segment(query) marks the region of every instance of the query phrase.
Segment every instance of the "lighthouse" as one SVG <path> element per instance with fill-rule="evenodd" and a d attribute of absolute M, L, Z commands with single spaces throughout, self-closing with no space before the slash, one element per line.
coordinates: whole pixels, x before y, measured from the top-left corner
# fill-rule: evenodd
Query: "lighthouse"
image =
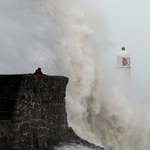
<path fill-rule="evenodd" d="M 131 65 L 131 59 L 128 52 L 125 50 L 125 47 L 122 47 L 122 50 L 118 53 L 117 58 L 117 71 L 121 76 L 125 78 L 130 79 L 131 75 L 131 71 L 130 73 L 131 68 L 130 63 Z"/>

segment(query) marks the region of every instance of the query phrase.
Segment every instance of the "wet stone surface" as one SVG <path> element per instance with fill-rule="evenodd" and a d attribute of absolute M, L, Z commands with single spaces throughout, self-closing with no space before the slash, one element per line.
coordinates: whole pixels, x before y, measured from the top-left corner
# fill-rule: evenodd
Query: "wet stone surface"
<path fill-rule="evenodd" d="M 52 76 L 18 75 L 0 75 L 0 150 L 53 150 L 54 146 L 62 144 L 79 143 L 84 145 L 89 146 L 94 149 L 96 146 L 82 139 L 76 135 L 72 129 L 68 128 L 67 117 L 65 106 L 65 98 L 66 86 L 68 82 L 68 78 L 61 76 Z M 102 150 L 99 146 L 99 150 Z"/>

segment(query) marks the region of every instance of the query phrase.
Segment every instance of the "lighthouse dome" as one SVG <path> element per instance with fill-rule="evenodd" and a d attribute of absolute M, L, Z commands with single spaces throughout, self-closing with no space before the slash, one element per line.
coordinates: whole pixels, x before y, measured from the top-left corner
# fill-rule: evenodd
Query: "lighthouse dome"
<path fill-rule="evenodd" d="M 130 57 L 129 53 L 127 51 L 123 50 L 119 52 L 117 56 L 118 57 Z"/>

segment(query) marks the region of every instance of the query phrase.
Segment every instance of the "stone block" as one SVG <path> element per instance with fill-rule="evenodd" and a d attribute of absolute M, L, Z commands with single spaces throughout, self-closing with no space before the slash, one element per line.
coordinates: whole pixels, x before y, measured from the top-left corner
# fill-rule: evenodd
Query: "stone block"
<path fill-rule="evenodd" d="M 27 123 L 21 123 L 19 126 L 21 135 L 23 133 L 25 133 L 29 132 L 29 122 L 25 122 Z"/>
<path fill-rule="evenodd" d="M 43 149 L 47 147 L 47 140 L 45 139 L 48 139 L 44 136 L 42 137 L 40 137 L 36 139 L 35 143 L 35 147 L 39 149 L 42 149 L 43 147 Z"/>

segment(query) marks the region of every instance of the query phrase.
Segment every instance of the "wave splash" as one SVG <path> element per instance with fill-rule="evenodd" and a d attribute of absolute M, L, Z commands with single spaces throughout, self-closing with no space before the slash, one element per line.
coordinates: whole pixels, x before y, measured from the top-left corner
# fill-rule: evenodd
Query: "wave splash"
<path fill-rule="evenodd" d="M 16 73 L 33 72 L 38 66 L 42 67 L 44 73 L 51 74 L 51 75 L 55 74 L 68 76 L 70 80 L 67 89 L 67 95 L 66 99 L 67 103 L 67 111 L 69 124 L 79 136 L 98 145 L 103 146 L 108 150 L 129 150 L 150 149 L 149 141 L 150 137 L 149 122 L 149 112 L 144 105 L 140 103 L 140 100 L 132 96 L 131 91 L 126 90 L 127 87 L 123 87 L 118 81 L 116 75 L 110 74 L 107 68 L 101 58 L 102 54 L 106 51 L 111 44 L 108 38 L 108 33 L 104 18 L 101 15 L 95 4 L 91 0 L 87 1 L 83 0 L 75 1 L 77 0 L 57 0 L 53 1 L 49 0 L 31 0 L 33 1 L 25 0 L 20 1 L 12 0 L 0 1 L 1 24 L 0 29 L 0 43 L 1 49 L 0 62 L 0 69 L 2 73 Z"/>

